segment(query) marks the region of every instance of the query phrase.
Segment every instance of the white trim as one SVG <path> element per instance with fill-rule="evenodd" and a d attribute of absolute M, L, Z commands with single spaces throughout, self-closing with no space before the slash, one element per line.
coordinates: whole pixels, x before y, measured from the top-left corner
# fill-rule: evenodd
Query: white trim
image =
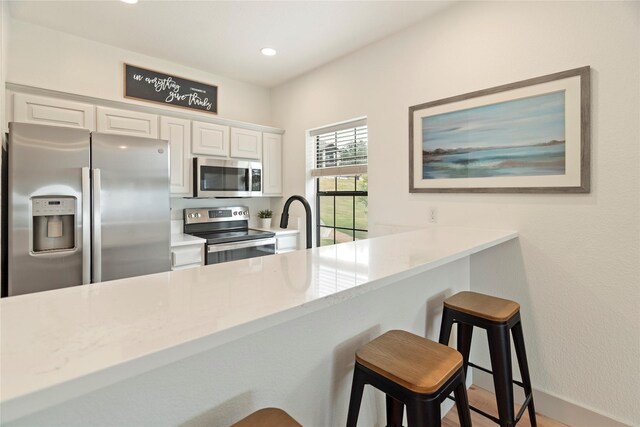
<path fill-rule="evenodd" d="M 362 165 L 343 166 L 314 169 L 311 170 L 311 174 L 313 177 L 328 176 L 338 176 L 359 175 L 367 173 L 367 164 Z"/>
<path fill-rule="evenodd" d="M 18 93 L 25 93 L 46 96 L 56 98 L 83 102 L 99 106 L 115 108 L 141 112 L 198 121 L 210 122 L 217 124 L 246 129 L 277 134 L 285 134 L 283 129 L 217 117 L 210 114 L 193 112 L 194 113 L 186 113 L 177 109 L 161 108 L 136 104 L 128 102 L 121 102 L 64 92 L 7 82 L 6 89 Z"/>
<path fill-rule="evenodd" d="M 355 127 L 363 126 L 367 125 L 367 117 L 365 116 L 360 117 L 319 127 L 307 130 L 310 137 L 314 137 L 321 134 L 333 132 Z"/>
<path fill-rule="evenodd" d="M 534 401 L 536 412 L 571 426 L 590 427 L 629 427 L 630 425 L 613 419 L 599 413 L 540 390 L 534 388 Z M 485 389 L 493 392 L 493 380 L 491 375 L 482 371 L 475 369 L 471 369 L 473 377 L 473 384 Z M 516 386 L 514 389 L 514 396 L 516 403 L 524 402 L 524 395 L 522 389 Z M 528 417 L 528 413 L 524 412 L 523 417 Z"/>

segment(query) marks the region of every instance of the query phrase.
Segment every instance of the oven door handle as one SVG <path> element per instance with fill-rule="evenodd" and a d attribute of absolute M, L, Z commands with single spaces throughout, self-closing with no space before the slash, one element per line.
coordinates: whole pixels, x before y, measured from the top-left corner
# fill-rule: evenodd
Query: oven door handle
<path fill-rule="evenodd" d="M 271 237 L 273 238 L 254 240 L 237 243 L 213 244 L 209 244 L 207 250 L 208 253 L 212 253 L 230 250 L 242 249 L 246 248 L 262 246 L 268 245 L 276 243 L 276 237 Z"/>

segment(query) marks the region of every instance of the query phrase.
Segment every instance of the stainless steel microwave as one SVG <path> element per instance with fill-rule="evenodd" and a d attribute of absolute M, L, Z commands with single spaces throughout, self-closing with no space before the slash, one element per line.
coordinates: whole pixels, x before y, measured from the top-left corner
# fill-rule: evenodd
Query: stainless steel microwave
<path fill-rule="evenodd" d="M 257 197 L 262 196 L 262 163 L 256 162 L 238 160 L 222 160 L 200 157 L 194 158 L 194 197 Z"/>

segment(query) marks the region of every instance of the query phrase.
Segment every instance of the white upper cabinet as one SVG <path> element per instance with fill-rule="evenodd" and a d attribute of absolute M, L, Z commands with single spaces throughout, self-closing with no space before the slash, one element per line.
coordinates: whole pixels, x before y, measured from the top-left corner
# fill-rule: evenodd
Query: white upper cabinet
<path fill-rule="evenodd" d="M 278 134 L 263 133 L 263 196 L 282 196 L 283 190 L 282 155 L 282 135 Z"/>
<path fill-rule="evenodd" d="M 91 131 L 95 130 L 95 107 L 92 105 L 78 102 L 19 93 L 13 94 L 13 120 L 17 122 L 21 122 L 89 129 Z"/>
<path fill-rule="evenodd" d="M 191 193 L 191 157 L 190 153 L 191 135 L 191 120 L 161 116 L 160 121 L 160 138 L 168 140 L 170 149 L 170 175 L 171 195 L 183 196 Z"/>
<path fill-rule="evenodd" d="M 260 160 L 262 157 L 262 132 L 238 128 L 231 128 L 231 148 L 230 153 L 231 157 L 251 159 L 255 159 Z"/>
<path fill-rule="evenodd" d="M 97 107 L 97 131 L 104 133 L 145 137 L 154 138 L 158 138 L 158 116 L 153 114 L 103 107 Z"/>
<path fill-rule="evenodd" d="M 212 123 L 192 121 L 192 154 L 229 157 L 229 127 Z"/>

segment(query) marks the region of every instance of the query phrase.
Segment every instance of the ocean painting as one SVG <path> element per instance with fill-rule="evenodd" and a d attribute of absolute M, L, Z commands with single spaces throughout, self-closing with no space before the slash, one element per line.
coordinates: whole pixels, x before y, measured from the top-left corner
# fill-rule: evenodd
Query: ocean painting
<path fill-rule="evenodd" d="M 423 179 L 504 177 L 521 176 L 565 175 L 565 91 L 559 91 L 540 95 L 431 116 L 422 118 L 422 139 Z"/>

